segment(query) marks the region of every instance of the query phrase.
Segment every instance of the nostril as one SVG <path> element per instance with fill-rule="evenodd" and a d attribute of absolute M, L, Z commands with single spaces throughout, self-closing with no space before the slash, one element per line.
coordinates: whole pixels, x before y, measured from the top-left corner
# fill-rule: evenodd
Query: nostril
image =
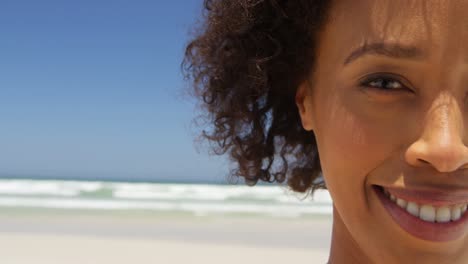
<path fill-rule="evenodd" d="M 417 160 L 423 163 L 429 164 L 430 162 L 427 161 L 422 159 L 419 159 Z"/>
<path fill-rule="evenodd" d="M 404 155 L 407 163 L 413 166 L 432 167 L 441 172 L 447 172 L 453 170 L 459 169 L 460 167 L 468 164 L 468 148 L 461 141 L 455 140 L 438 140 L 428 141 L 421 138 L 409 146 Z"/>

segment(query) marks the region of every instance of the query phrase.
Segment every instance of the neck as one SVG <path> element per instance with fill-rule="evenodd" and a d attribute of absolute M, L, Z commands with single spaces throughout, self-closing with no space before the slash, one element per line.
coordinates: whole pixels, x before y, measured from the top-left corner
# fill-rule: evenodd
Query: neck
<path fill-rule="evenodd" d="M 401 263 L 402 259 L 406 260 L 405 264 L 415 262 L 427 264 L 431 263 L 443 264 L 466 263 L 468 252 L 464 250 L 460 241 L 454 241 L 455 245 L 443 245 L 436 243 L 428 243 L 423 247 L 415 245 L 412 248 L 411 243 L 405 243 L 405 247 L 387 247 L 381 252 L 375 252 L 371 255 L 373 260 L 380 260 L 385 259 L 385 263 Z M 356 241 L 343 221 L 335 207 L 333 207 L 333 221 L 331 245 L 329 259 L 327 264 L 360 264 L 381 263 L 377 261 L 372 262 L 369 256 L 370 252 L 364 249 L 372 247 L 369 243 L 374 243 L 370 241 L 361 241 L 361 243 L 368 243 L 368 245 L 361 245 Z M 442 245 L 447 248 L 442 249 Z M 389 250 L 388 254 L 384 253 Z"/>

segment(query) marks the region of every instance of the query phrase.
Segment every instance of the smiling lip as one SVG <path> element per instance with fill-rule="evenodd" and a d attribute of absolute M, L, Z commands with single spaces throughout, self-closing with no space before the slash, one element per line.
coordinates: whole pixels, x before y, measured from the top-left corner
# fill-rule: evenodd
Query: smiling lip
<path fill-rule="evenodd" d="M 420 204 L 429 204 L 435 206 L 448 206 L 457 204 L 468 203 L 468 192 L 452 191 L 448 192 L 439 190 L 412 190 L 400 188 L 384 187 L 389 193 L 397 197 Z"/>
<path fill-rule="evenodd" d="M 382 187 L 373 185 L 373 189 L 387 211 L 395 222 L 404 230 L 414 236 L 423 239 L 438 242 L 443 242 L 458 239 L 464 235 L 468 224 L 468 213 L 464 214 L 459 220 L 445 223 L 436 223 L 424 221 L 410 214 L 405 210 L 399 207 L 396 203 L 392 201 L 385 195 Z M 446 205 L 459 203 L 460 201 L 467 202 L 463 194 L 448 195 L 444 196 L 441 192 L 430 192 L 409 191 L 407 190 L 388 188 L 388 191 L 398 195 L 402 194 L 401 198 L 407 197 L 411 201 L 418 201 L 422 203 L 433 204 Z M 430 197 L 431 193 L 435 196 Z"/>

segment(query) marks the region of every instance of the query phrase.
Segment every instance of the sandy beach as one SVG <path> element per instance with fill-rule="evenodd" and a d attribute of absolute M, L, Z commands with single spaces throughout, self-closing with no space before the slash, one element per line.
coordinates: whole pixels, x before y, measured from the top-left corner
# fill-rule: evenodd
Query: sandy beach
<path fill-rule="evenodd" d="M 9 264 L 43 263 L 51 264 L 60 263 L 79 264 L 110 263 L 116 264 L 131 263 L 202 263 L 207 264 L 221 263 L 226 264 L 237 263 L 326 263 L 330 240 L 331 218 L 326 216 L 303 219 L 275 219 L 256 217 L 201 216 L 151 214 L 140 212 L 131 213 L 125 212 L 102 212 L 92 211 L 72 212 L 57 210 L 1 209 L 0 214 L 0 245 L 2 249 L 2 263 Z"/>

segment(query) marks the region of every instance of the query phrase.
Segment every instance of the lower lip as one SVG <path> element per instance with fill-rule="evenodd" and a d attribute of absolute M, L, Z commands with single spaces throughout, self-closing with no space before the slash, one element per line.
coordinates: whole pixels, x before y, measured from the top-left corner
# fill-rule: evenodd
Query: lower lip
<path fill-rule="evenodd" d="M 421 239 L 437 242 L 443 242 L 455 240 L 463 236 L 465 232 L 468 221 L 468 212 L 463 215 L 459 220 L 453 222 L 441 223 L 433 223 L 424 221 L 412 215 L 392 201 L 383 193 L 383 187 L 373 186 L 373 188 L 383 205 L 396 223 L 407 232 L 412 235 Z"/>

